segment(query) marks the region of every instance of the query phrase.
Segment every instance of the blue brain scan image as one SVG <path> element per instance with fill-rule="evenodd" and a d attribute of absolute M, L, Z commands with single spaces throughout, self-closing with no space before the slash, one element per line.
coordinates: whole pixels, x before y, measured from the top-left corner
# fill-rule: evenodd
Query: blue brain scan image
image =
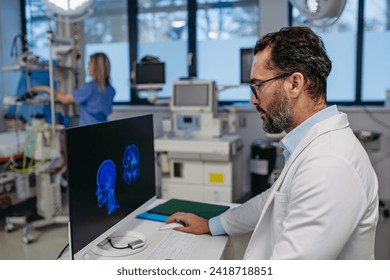
<path fill-rule="evenodd" d="M 107 211 L 109 215 L 116 211 L 120 206 L 117 200 L 116 201 L 114 190 L 115 190 L 116 174 L 116 170 L 115 165 L 112 160 L 105 160 L 100 166 L 97 173 L 97 184 L 96 193 L 99 207 L 102 207 L 105 203 Z"/>
<path fill-rule="evenodd" d="M 130 185 L 131 184 L 137 180 L 138 180 L 140 173 L 140 154 L 138 149 L 136 145 L 133 144 L 128 146 L 127 147 L 124 154 L 123 161 L 123 178 L 126 183 Z"/>

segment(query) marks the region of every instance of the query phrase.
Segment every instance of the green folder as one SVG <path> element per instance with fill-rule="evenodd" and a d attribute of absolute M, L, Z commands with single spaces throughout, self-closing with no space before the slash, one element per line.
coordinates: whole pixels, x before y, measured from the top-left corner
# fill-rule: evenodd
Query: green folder
<path fill-rule="evenodd" d="M 178 199 L 171 199 L 147 211 L 150 213 L 165 215 L 169 216 L 177 212 L 187 212 L 195 214 L 206 219 L 209 219 L 218 215 L 229 209 L 229 206 L 218 205 L 214 204 L 198 202 Z"/>

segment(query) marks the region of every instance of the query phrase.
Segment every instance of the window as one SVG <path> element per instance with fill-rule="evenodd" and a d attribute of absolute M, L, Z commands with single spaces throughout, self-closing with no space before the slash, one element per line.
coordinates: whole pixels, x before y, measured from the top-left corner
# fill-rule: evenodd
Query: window
<path fill-rule="evenodd" d="M 127 0 L 95 0 L 94 7 L 94 13 L 84 21 L 85 58 L 85 73 L 88 74 L 88 66 L 89 56 L 96 52 L 103 52 L 109 57 L 111 65 L 111 72 L 110 81 L 116 91 L 114 102 L 121 103 L 130 101 L 130 88 L 131 84 L 130 79 L 130 58 L 128 33 L 128 27 Z M 86 80 L 91 79 L 88 76 Z"/>
<path fill-rule="evenodd" d="M 386 98 L 386 90 L 390 89 L 390 54 L 388 46 L 390 45 L 390 1 L 386 0 L 372 0 L 370 1 L 365 1 L 364 18 L 363 50 L 362 71 L 362 101 L 384 101 Z"/>
<path fill-rule="evenodd" d="M 28 45 L 29 51 L 38 56 L 47 59 L 49 58 L 48 41 L 47 37 L 47 33 L 49 21 L 45 14 L 46 7 L 41 0 L 25 0 L 26 34 Z M 51 27 L 55 32 L 55 26 L 51 23 Z"/>
<path fill-rule="evenodd" d="M 358 0 L 349 0 L 346 4 L 345 8 L 341 16 L 335 24 L 329 27 L 323 28 L 316 28 L 309 25 L 317 34 L 321 36 L 324 42 L 328 55 L 332 62 L 332 69 L 328 79 L 328 85 L 327 90 L 328 102 L 354 102 L 355 100 L 356 61 L 357 43 L 357 22 Z M 305 18 L 301 16 L 297 9 L 293 8 L 293 25 L 306 25 Z"/>
<path fill-rule="evenodd" d="M 137 61 L 141 60 L 144 56 L 149 55 L 156 57 L 162 62 L 165 62 L 165 76 L 166 83 L 162 90 L 157 93 L 158 98 L 166 98 L 170 97 L 172 90 L 172 83 L 182 77 L 186 77 L 188 71 L 187 66 L 188 23 L 187 0 L 178 0 L 174 1 L 164 0 L 151 1 L 147 0 L 138 0 L 138 13 L 137 17 L 138 31 L 138 42 Z M 140 91 L 138 97 L 145 98 L 148 93 Z"/>
<path fill-rule="evenodd" d="M 390 3 L 386 0 L 375 0 L 370 2 L 361 0 L 348 0 L 341 16 L 335 24 L 329 27 L 323 28 L 313 28 L 323 39 L 330 58 L 333 64 L 332 71 L 328 79 L 328 102 L 349 105 L 355 104 L 372 105 L 382 105 L 385 99 L 386 90 L 390 88 L 390 69 L 387 62 L 390 61 L 390 54 L 387 50 L 387 46 L 390 42 L 390 32 L 388 31 L 390 27 Z M 305 20 L 294 7 L 292 10 L 292 25 L 306 25 Z"/>
<path fill-rule="evenodd" d="M 130 71 L 132 67 L 130 63 L 140 59 L 147 55 L 155 56 L 166 64 L 166 83 L 163 89 L 156 94 L 160 98 L 167 98 L 171 96 L 173 82 L 184 77 L 194 76 L 200 79 L 215 80 L 218 85 L 240 85 L 240 48 L 252 48 L 257 39 L 259 20 L 258 0 L 144 0 L 139 0 L 135 2 L 127 0 L 96 0 L 93 5 L 95 13 L 84 21 L 85 63 L 85 71 L 87 68 L 89 55 L 98 51 L 103 51 L 109 56 L 112 66 L 111 81 L 117 92 L 114 101 L 118 103 L 135 103 L 147 97 L 147 93 L 142 91 L 137 93 L 131 89 Z M 48 53 L 45 49 L 47 45 L 46 33 L 47 29 L 47 20 L 44 14 L 45 7 L 40 0 L 25 0 L 27 29 L 35 48 L 43 53 Z M 220 94 L 220 100 L 227 101 L 239 100 L 248 101 L 250 94 L 247 87 L 224 91 Z M 188 14 L 197 15 L 195 20 L 189 19 Z M 132 39 L 132 33 L 137 35 Z"/>
<path fill-rule="evenodd" d="M 123 103 L 138 102 L 148 95 L 144 92 L 139 92 L 136 97 L 133 90 L 130 95 L 131 84 L 130 77 L 131 63 L 147 55 L 157 56 L 166 66 L 166 85 L 156 96 L 163 98 L 170 97 L 172 89 L 172 82 L 183 77 L 193 76 L 199 79 L 215 80 L 219 87 L 227 85 L 240 85 L 240 68 L 239 57 L 241 48 L 252 48 L 259 35 L 259 0 L 140 0 L 136 1 L 122 0 L 96 0 L 94 4 L 95 13 L 84 22 L 86 50 L 85 59 L 87 63 L 89 54 L 96 51 L 105 51 L 112 61 L 112 82 L 117 91 L 115 102 Z M 385 48 L 390 42 L 390 4 L 388 0 L 374 0 L 369 2 L 361 0 L 348 0 L 344 11 L 336 24 L 326 28 L 313 28 L 324 40 L 328 53 L 333 63 L 333 68 L 328 81 L 328 99 L 329 103 L 349 104 L 382 105 L 385 98 L 386 89 L 390 89 L 390 68 L 387 64 L 390 59 L 390 52 Z M 26 32 L 30 50 L 44 58 L 48 57 L 46 32 L 48 21 L 44 14 L 45 7 L 40 0 L 25 0 Z M 250 94 L 246 86 L 222 91 L 219 96 L 221 102 L 248 101 Z M 292 9 L 292 25 L 303 25 L 307 24 L 296 9 Z"/>
<path fill-rule="evenodd" d="M 212 80 L 216 81 L 219 88 L 226 86 L 236 86 L 240 84 L 240 48 L 253 48 L 258 38 L 259 15 L 258 0 L 233 1 L 229 0 L 218 1 L 212 0 L 198 0 L 197 18 L 198 66 L 198 78 L 208 80 Z M 228 102 L 237 101 L 248 101 L 250 98 L 250 89 L 246 86 L 241 88 L 233 88 L 221 92 L 219 96 L 219 100 Z"/>
<path fill-rule="evenodd" d="M 259 20 L 258 0 L 200 0 L 196 1 L 176 0 L 163 0 L 157 1 L 139 0 L 138 5 L 138 14 L 137 18 L 138 28 L 138 42 L 137 61 L 146 55 L 157 56 L 166 66 L 166 83 L 162 91 L 157 93 L 159 98 L 170 97 L 172 90 L 172 83 L 180 78 L 192 76 L 194 71 L 197 79 L 214 80 L 220 86 L 231 85 L 238 86 L 240 82 L 240 48 L 249 48 L 253 47 L 257 39 Z M 219 97 L 220 101 L 248 101 L 250 96 L 249 88 L 245 87 L 222 91 Z M 192 29 L 191 22 L 187 19 L 190 12 L 196 15 L 196 26 Z M 191 53 L 191 39 L 196 41 L 195 54 Z M 189 61 L 193 54 L 196 58 L 192 70 Z M 145 98 L 147 93 L 141 92 L 138 97 Z M 196 2 L 196 5 L 190 5 L 190 2 Z"/>

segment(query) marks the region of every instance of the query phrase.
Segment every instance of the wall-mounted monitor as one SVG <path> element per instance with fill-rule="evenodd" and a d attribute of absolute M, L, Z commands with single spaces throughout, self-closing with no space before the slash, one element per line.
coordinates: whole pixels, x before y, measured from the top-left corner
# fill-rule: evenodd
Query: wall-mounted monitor
<path fill-rule="evenodd" d="M 217 106 L 217 99 L 215 85 L 214 81 L 192 80 L 175 81 L 173 85 L 173 90 L 170 104 L 172 112 L 206 112 L 215 113 Z"/>
<path fill-rule="evenodd" d="M 138 89 L 161 89 L 165 83 L 165 63 L 160 63 L 162 62 L 156 63 L 142 62 L 135 64 L 135 87 Z"/>
<path fill-rule="evenodd" d="M 254 52 L 253 48 L 242 48 L 244 49 L 240 49 L 240 80 L 241 84 L 247 84 L 251 83 L 250 75 L 251 71 L 252 64 L 254 57 Z"/>
<path fill-rule="evenodd" d="M 87 253 L 111 235 L 115 233 L 132 218 L 134 218 L 137 212 L 144 208 L 155 199 L 155 173 L 153 119 L 152 115 L 141 116 L 80 127 L 66 129 L 67 164 L 69 191 L 69 223 L 70 227 L 69 236 L 70 252 L 72 259 L 83 259 Z"/>

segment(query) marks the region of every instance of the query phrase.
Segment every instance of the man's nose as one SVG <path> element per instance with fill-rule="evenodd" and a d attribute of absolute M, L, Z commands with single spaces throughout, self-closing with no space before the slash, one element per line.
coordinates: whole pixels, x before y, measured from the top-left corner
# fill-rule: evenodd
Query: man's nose
<path fill-rule="evenodd" d="M 261 101 L 260 103 L 260 98 L 256 98 L 252 93 L 251 96 L 251 101 L 250 99 L 251 104 L 256 105 L 260 105 Z"/>

